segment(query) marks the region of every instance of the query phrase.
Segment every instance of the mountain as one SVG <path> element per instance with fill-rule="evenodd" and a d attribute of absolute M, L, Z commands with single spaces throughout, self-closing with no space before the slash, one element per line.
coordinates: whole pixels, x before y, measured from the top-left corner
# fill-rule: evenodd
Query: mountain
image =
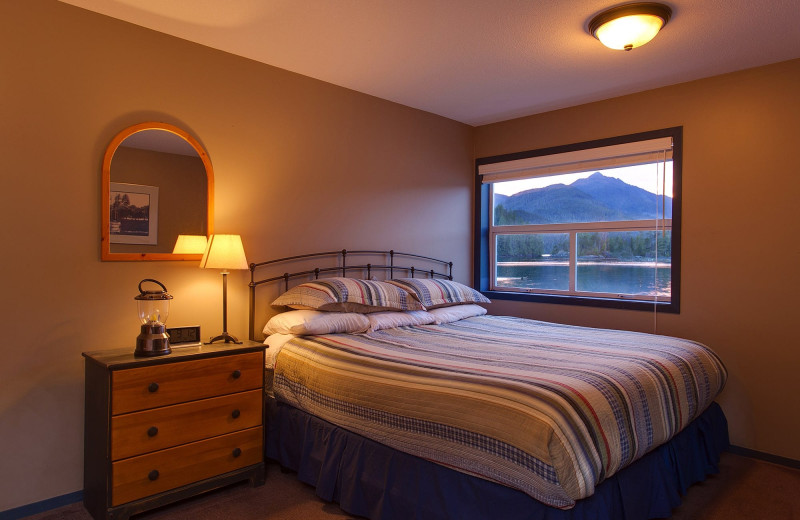
<path fill-rule="evenodd" d="M 587 178 L 575 181 L 571 185 L 591 195 L 605 204 L 618 210 L 629 219 L 640 219 L 661 217 L 662 207 L 662 197 L 643 189 L 630 185 L 619 179 L 608 177 L 597 172 Z M 671 218 L 672 199 L 668 197 L 666 217 Z"/>
<path fill-rule="evenodd" d="M 608 177 L 596 172 L 587 178 L 578 180 L 569 185 L 559 184 L 528 190 L 509 196 L 495 196 L 495 206 L 499 224 L 536 224 L 651 219 L 661 218 L 662 197 L 612 177 Z M 667 197 L 666 217 L 671 219 L 672 199 Z"/>

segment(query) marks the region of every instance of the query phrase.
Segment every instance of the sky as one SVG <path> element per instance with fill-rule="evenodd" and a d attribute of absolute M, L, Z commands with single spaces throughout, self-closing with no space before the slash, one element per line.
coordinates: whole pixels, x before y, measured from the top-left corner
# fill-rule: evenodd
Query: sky
<path fill-rule="evenodd" d="M 660 195 L 662 191 L 664 164 L 660 162 L 650 164 L 629 166 L 611 169 L 599 170 L 570 174 L 562 174 L 514 181 L 498 182 L 493 184 L 493 192 L 509 196 L 522 191 L 536 188 L 540 188 L 554 184 L 570 184 L 574 181 L 588 177 L 598 171 L 606 176 L 617 178 L 628 184 L 639 187 L 647 191 Z M 672 161 L 666 161 L 666 194 L 671 197 L 673 193 L 672 178 Z"/>

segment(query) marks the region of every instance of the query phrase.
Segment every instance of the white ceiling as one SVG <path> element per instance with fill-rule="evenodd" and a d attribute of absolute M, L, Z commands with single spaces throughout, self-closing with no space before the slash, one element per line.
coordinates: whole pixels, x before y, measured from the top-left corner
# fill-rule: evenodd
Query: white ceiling
<path fill-rule="evenodd" d="M 146 129 L 132 134 L 126 137 L 119 146 L 176 154 L 195 157 L 199 157 L 198 153 L 192 145 L 182 137 L 169 131 L 158 129 Z"/>
<path fill-rule="evenodd" d="M 629 52 L 608 50 L 586 32 L 587 21 L 600 11 L 619 4 L 613 0 L 60 0 L 73 5 L 294 72 L 473 125 L 480 125 L 800 57 L 800 0 L 668 0 L 674 15 L 663 31 L 651 43 Z"/>

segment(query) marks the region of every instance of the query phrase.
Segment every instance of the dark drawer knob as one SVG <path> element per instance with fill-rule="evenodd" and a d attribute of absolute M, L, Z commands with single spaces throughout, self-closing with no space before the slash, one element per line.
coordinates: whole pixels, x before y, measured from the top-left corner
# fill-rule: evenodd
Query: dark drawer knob
<path fill-rule="evenodd" d="M 158 383 L 154 382 L 153 382 L 149 384 L 148 389 L 149 392 L 153 393 L 157 391 L 158 391 L 159 387 Z"/>
<path fill-rule="evenodd" d="M 158 429 L 156 426 L 152 426 L 147 430 L 147 434 L 149 437 L 153 437 L 157 435 L 158 433 Z"/>
<path fill-rule="evenodd" d="M 234 409 L 231 414 L 231 416 L 235 419 L 237 419 L 241 414 L 240 410 L 236 409 Z"/>
<path fill-rule="evenodd" d="M 238 458 L 241 454 L 242 453 L 241 449 L 237 447 L 232 452 L 232 454 L 234 458 Z"/>
<path fill-rule="evenodd" d="M 233 379 L 237 379 L 241 377 L 241 371 L 237 369 L 232 372 L 232 375 Z"/>
<path fill-rule="evenodd" d="M 150 481 L 154 481 L 158 479 L 159 477 L 159 471 L 157 470 L 153 470 L 148 474 L 148 478 Z"/>

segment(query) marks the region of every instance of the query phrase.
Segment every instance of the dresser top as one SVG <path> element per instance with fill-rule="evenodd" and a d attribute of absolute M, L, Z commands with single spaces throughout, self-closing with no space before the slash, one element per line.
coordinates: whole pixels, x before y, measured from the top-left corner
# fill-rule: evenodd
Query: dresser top
<path fill-rule="evenodd" d="M 198 346 L 173 346 L 170 354 L 150 357 L 144 356 L 135 356 L 133 347 L 86 352 L 82 354 L 87 360 L 98 364 L 108 369 L 114 370 L 134 367 L 179 362 L 189 357 L 196 358 L 203 358 L 262 351 L 267 347 L 263 343 L 248 340 L 244 340 L 242 344 L 223 343 L 205 344 Z"/>

